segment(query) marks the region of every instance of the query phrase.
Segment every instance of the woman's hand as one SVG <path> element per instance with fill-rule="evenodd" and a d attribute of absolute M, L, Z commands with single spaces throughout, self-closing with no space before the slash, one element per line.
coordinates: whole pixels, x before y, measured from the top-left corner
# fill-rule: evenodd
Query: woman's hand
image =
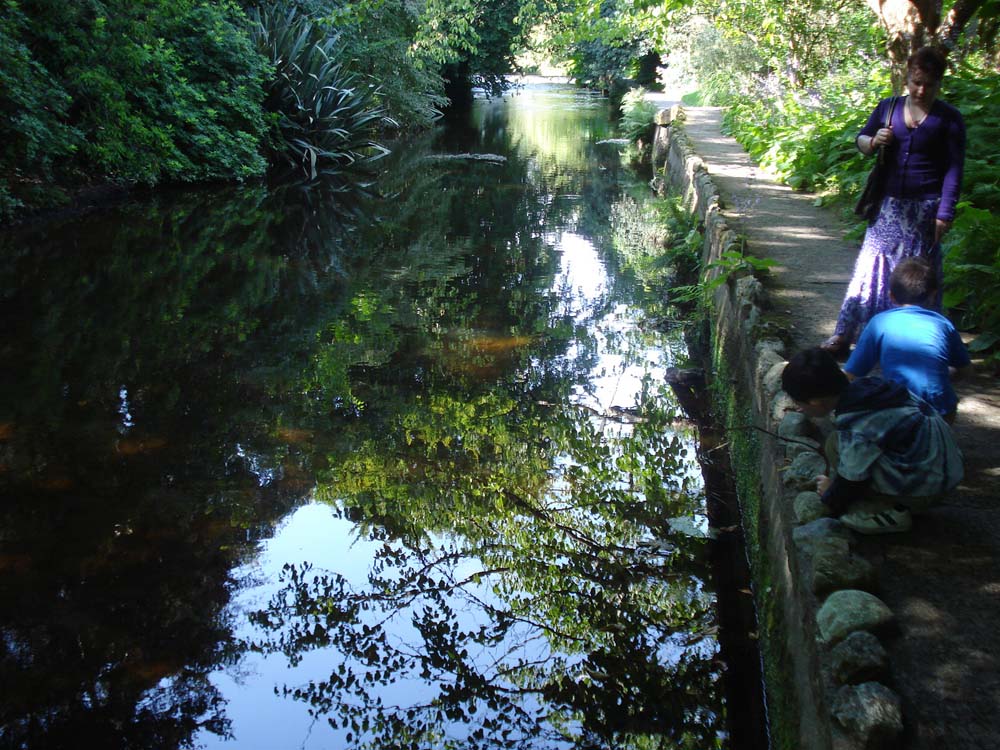
<path fill-rule="evenodd" d="M 951 229 L 952 222 L 948 220 L 936 219 L 935 234 L 935 243 L 939 243 L 947 232 Z"/>
<path fill-rule="evenodd" d="M 823 495 L 832 483 L 832 480 L 827 475 L 817 475 L 814 479 L 816 483 L 816 490 L 818 494 Z"/>
<path fill-rule="evenodd" d="M 880 128 L 873 137 L 867 137 L 863 135 L 858 136 L 857 143 L 859 149 L 865 155 L 870 156 L 876 152 L 880 146 L 887 145 L 893 141 L 894 137 L 891 128 Z"/>
<path fill-rule="evenodd" d="M 884 127 L 879 129 L 876 133 L 874 137 L 869 141 L 873 152 L 877 148 L 891 144 L 894 138 L 893 132 L 891 128 Z"/>

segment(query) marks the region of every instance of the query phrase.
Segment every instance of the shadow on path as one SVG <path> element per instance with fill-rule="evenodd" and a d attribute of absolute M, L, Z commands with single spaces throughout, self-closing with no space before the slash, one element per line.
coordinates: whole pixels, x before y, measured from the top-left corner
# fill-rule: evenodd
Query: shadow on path
<path fill-rule="evenodd" d="M 897 537 L 866 538 L 860 548 L 880 569 L 881 596 L 900 619 L 900 635 L 888 643 L 896 689 L 903 698 L 908 725 L 905 747 L 931 750 L 978 750 L 1000 746 L 1000 535 L 1000 383 L 995 376 L 980 372 L 956 385 L 961 400 L 955 430 L 966 459 L 966 480 L 939 506 L 917 520 L 912 531 Z M 792 191 L 755 166 L 735 140 L 720 133 L 720 108 L 686 108 L 685 130 L 722 195 L 723 211 L 731 227 L 746 238 L 750 253 L 778 261 L 767 284 L 776 313 L 784 317 L 796 347 L 814 346 L 831 334 L 859 244 L 843 241 L 849 228 L 833 211 L 813 205 L 814 196 Z"/>

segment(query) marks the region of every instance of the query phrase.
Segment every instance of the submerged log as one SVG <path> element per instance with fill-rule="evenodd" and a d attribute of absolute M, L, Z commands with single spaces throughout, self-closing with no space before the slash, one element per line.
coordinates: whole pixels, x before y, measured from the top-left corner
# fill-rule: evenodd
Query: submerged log
<path fill-rule="evenodd" d="M 507 162 L 507 158 L 501 155 L 485 153 L 462 153 L 458 154 L 430 154 L 423 157 L 423 160 L 438 161 L 451 161 L 455 160 L 474 161 L 482 161 L 499 164 Z"/>

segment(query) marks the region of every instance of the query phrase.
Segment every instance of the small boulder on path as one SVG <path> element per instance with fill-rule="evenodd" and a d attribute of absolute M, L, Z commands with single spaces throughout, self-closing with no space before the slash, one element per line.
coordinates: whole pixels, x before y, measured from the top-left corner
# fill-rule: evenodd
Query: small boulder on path
<path fill-rule="evenodd" d="M 897 694 L 884 685 L 874 682 L 867 682 L 859 685 L 845 686 L 838 691 L 831 705 L 831 711 L 835 719 L 857 742 L 857 746 L 866 750 L 877 750 L 894 747 L 896 740 L 903 730 L 901 702 Z"/>
<path fill-rule="evenodd" d="M 816 615 L 821 639 L 828 643 L 838 643 L 852 633 L 859 630 L 872 631 L 882 630 L 894 621 L 893 613 L 881 599 L 865 591 L 850 589 L 833 592 L 826 600 Z"/>

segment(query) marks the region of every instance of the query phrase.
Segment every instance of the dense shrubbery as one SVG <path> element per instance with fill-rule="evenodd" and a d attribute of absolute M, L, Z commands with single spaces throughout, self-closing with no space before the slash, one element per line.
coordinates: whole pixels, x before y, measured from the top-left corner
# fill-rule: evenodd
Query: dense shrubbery
<path fill-rule="evenodd" d="M 163 0 L 143 6 L 124 2 L 118 7 L 98 8 L 67 23 L 65 12 L 79 5 L 54 2 L 52 11 L 60 16 L 44 20 L 46 30 L 62 27 L 75 30 L 52 62 L 65 76 L 80 114 L 78 120 L 87 137 L 81 148 L 88 166 L 124 180 L 153 184 L 165 179 L 187 181 L 249 176 L 261 173 L 266 165 L 256 150 L 265 125 L 258 105 L 264 65 L 239 27 L 242 19 L 234 5 L 196 1 Z"/>
<path fill-rule="evenodd" d="M 394 117 L 406 128 L 429 127 L 446 103 L 444 69 L 462 69 L 466 86 L 478 81 L 496 87 L 513 63 L 513 47 L 529 22 L 520 0 L 429 0 L 415 4 L 406 0 L 262 0 L 258 3 L 231 0 L 0 0 L 0 220 L 65 202 L 70 192 L 91 185 L 239 180 L 264 174 L 270 163 L 293 163 L 313 179 L 379 152 L 373 136 Z M 265 21 L 255 25 L 247 14 Z"/>
<path fill-rule="evenodd" d="M 234 3 L 199 0 L 148 0 L 140 4 L 123 0 L 87 0 L 71 3 L 44 0 L 22 3 L 6 0 L 0 43 L 5 60 L 0 89 L 0 139 L 3 163 L 0 167 L 0 211 L 8 214 L 20 205 L 37 206 L 60 199 L 51 186 L 106 181 L 153 184 L 160 182 L 242 178 L 262 173 L 267 166 L 258 149 L 266 128 L 260 105 L 265 64 L 249 42 L 242 13 Z"/>
<path fill-rule="evenodd" d="M 1000 354 L 995 350 L 1000 340 L 1000 306 L 997 302 L 997 290 L 1000 285 L 1000 245 L 997 240 L 1000 235 L 1000 219 L 996 213 L 965 204 L 958 213 L 952 231 L 945 241 L 947 262 L 945 266 L 945 305 L 958 315 L 960 325 L 977 330 L 981 333 L 969 346 L 975 352 L 994 350 L 990 358 L 995 362 L 1000 362 Z"/>
<path fill-rule="evenodd" d="M 773 99 L 762 97 L 732 97 L 725 116 L 726 126 L 754 158 L 794 188 L 815 191 L 829 197 L 855 195 L 863 185 L 871 165 L 854 147 L 854 139 L 874 105 L 889 89 L 888 73 L 863 79 L 859 76 L 842 76 L 827 82 L 825 89 L 810 96 L 789 92 Z"/>
<path fill-rule="evenodd" d="M 993 361 L 1000 361 L 997 345 L 1000 341 L 1000 307 L 997 290 L 1000 286 L 1000 147 L 1000 74 L 984 72 L 980 66 L 965 62 L 946 83 L 944 96 L 960 108 L 966 121 L 968 142 L 962 196 L 954 225 L 944 242 L 947 258 L 945 269 L 945 304 L 959 315 L 959 323 L 982 332 L 969 348 L 979 351 L 993 348 Z"/>
<path fill-rule="evenodd" d="M 425 46 L 414 42 L 420 32 L 420 16 L 418 6 L 405 0 L 362 0 L 358 2 L 340 3 L 329 0 L 300 0 L 294 7 L 301 7 L 317 27 L 339 38 L 339 61 L 346 71 L 377 85 L 379 103 L 395 121 L 405 128 L 425 128 L 433 123 L 447 103 L 444 93 L 444 84 L 434 53 Z"/>

